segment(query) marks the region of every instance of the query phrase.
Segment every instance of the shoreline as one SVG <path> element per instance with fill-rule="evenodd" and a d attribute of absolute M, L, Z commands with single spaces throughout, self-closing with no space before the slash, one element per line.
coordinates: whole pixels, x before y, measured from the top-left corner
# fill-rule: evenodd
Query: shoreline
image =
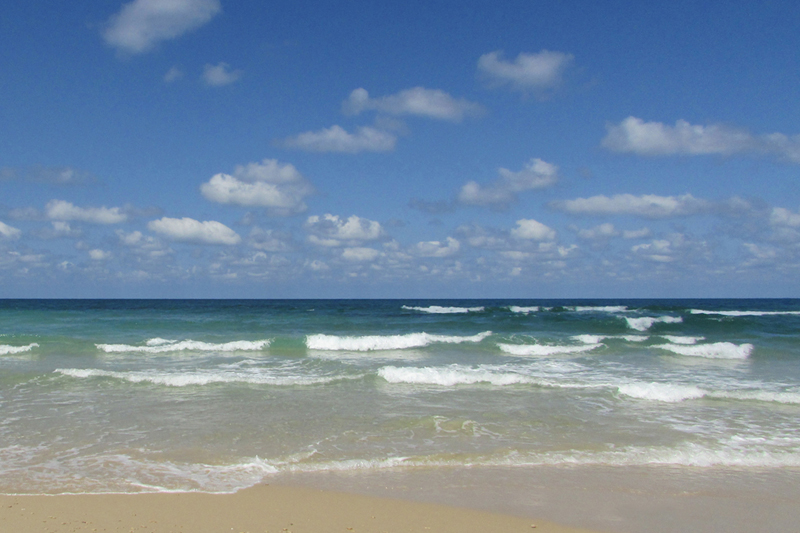
<path fill-rule="evenodd" d="M 800 469 L 702 469 L 666 467 L 551 467 L 524 468 L 491 468 L 420 469 L 388 472 L 289 473 L 273 476 L 261 483 L 232 493 L 186 492 L 164 492 L 0 495 L 0 522 L 6 530 L 22 533 L 122 532 L 163 533 L 307 533 L 332 531 L 390 533 L 439 531 L 445 533 L 540 531 L 555 533 L 681 533 L 688 531 L 719 533 L 781 532 L 793 530 L 800 516 Z"/>
<path fill-rule="evenodd" d="M 159 533 L 320 533 L 326 532 L 359 533 L 441 532 L 446 533 L 506 533 L 535 531 L 549 533 L 599 533 L 593 530 L 574 528 L 528 518 L 467 508 L 297 486 L 262 484 L 229 494 L 183 493 L 84 494 L 56 495 L 0 495 L 0 520 L 5 530 L 20 533 L 126 532 Z"/>

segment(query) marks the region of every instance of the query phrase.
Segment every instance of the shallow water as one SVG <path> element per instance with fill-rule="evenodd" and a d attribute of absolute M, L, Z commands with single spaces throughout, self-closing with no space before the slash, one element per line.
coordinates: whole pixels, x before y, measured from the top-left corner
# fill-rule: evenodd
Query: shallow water
<path fill-rule="evenodd" d="M 0 493 L 30 493 L 191 490 L 229 491 L 290 474 L 330 472 L 379 473 L 418 469 L 447 472 L 463 467 L 523 471 L 545 466 L 601 468 L 676 467 L 700 477 L 727 471 L 776 472 L 800 467 L 800 300 L 490 300 L 446 301 L 392 300 L 189 301 L 5 300 L 0 305 Z"/>

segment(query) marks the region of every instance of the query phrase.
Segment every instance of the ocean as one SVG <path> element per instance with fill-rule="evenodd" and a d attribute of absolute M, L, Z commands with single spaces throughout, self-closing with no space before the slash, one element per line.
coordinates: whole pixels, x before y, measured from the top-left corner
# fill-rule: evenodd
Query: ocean
<path fill-rule="evenodd" d="M 291 474 L 476 471 L 501 468 L 519 473 L 542 467 L 568 469 L 670 467 L 696 477 L 721 472 L 797 472 L 800 459 L 800 299 L 682 300 L 0 300 L 0 493 L 29 494 L 185 491 L 229 492 Z"/>

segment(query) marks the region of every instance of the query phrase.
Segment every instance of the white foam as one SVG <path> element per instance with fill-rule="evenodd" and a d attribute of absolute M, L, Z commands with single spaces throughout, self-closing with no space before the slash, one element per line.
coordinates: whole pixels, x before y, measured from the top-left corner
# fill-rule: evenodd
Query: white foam
<path fill-rule="evenodd" d="M 455 314 L 475 312 L 481 312 L 485 310 L 485 307 L 447 307 L 439 306 L 419 307 L 415 307 L 403 305 L 401 309 L 411 310 L 434 314 Z"/>
<path fill-rule="evenodd" d="M 630 342 L 642 342 L 646 341 L 649 337 L 648 336 L 640 335 L 623 335 L 618 337 Z"/>
<path fill-rule="evenodd" d="M 700 337 L 688 336 L 659 335 L 663 338 L 667 340 L 672 344 L 691 345 L 695 344 L 700 341 L 705 340 L 705 337 L 699 336 Z"/>
<path fill-rule="evenodd" d="M 491 330 L 471 336 L 457 336 L 435 335 L 423 332 L 397 335 L 342 336 L 319 334 L 306 336 L 306 345 L 309 349 L 335 351 L 345 350 L 354 351 L 389 350 L 393 350 L 424 347 L 434 343 L 444 343 L 457 344 L 467 342 L 476 343 L 480 342 L 492 334 Z"/>
<path fill-rule="evenodd" d="M 40 344 L 34 343 L 24 346 L 0 345 L 0 355 L 5 355 L 22 353 L 31 351 L 34 348 L 38 348 Z"/>
<path fill-rule="evenodd" d="M 718 343 L 698 344 L 692 345 L 670 344 L 655 345 L 654 348 L 658 348 L 672 352 L 680 355 L 698 357 L 721 359 L 745 359 L 749 357 L 755 347 L 752 344 L 746 343 L 738 345 L 728 342 L 716 342 Z"/>
<path fill-rule="evenodd" d="M 596 343 L 580 345 L 546 345 L 540 344 L 522 345 L 498 343 L 499 347 L 503 352 L 518 356 L 545 356 L 559 354 L 581 353 L 590 351 L 603 345 L 600 343 Z"/>
<path fill-rule="evenodd" d="M 647 331 L 652 326 L 657 323 L 679 323 L 683 322 L 682 317 L 664 316 L 659 317 L 638 317 L 640 318 L 625 317 L 626 322 L 630 328 L 639 331 Z"/>
<path fill-rule="evenodd" d="M 160 338 L 154 338 L 146 341 L 146 345 L 149 346 L 158 346 L 168 344 L 173 344 L 177 342 L 176 340 L 171 340 Z"/>
<path fill-rule="evenodd" d="M 243 383 L 282 386 L 323 384 L 343 379 L 356 379 L 364 376 L 311 376 L 283 375 L 266 373 L 248 372 L 215 371 L 171 372 L 149 371 L 111 371 L 99 369 L 84 369 L 64 368 L 53 371 L 63 375 L 80 379 L 103 377 L 118 379 L 134 383 L 149 383 L 174 387 L 199 386 L 222 383 Z"/>
<path fill-rule="evenodd" d="M 424 367 L 420 368 L 387 366 L 378 369 L 378 375 L 390 383 L 427 384 L 445 386 L 451 386 L 463 384 L 489 383 L 493 385 L 510 385 L 524 383 L 531 383 L 530 378 L 514 373 L 495 372 L 484 369 L 475 369 L 453 365 L 449 367 Z"/>
<path fill-rule="evenodd" d="M 758 391 L 753 390 L 749 391 L 716 391 L 709 396 L 716 398 L 722 398 L 748 401 L 748 400 L 768 402 L 773 402 L 785 404 L 800 404 L 800 393 L 791 392 Z"/>
<path fill-rule="evenodd" d="M 271 343 L 270 339 L 254 341 L 235 341 L 224 343 L 210 343 L 190 340 L 186 340 L 178 342 L 161 339 L 151 339 L 143 346 L 120 344 L 95 344 L 98 349 L 107 353 L 120 353 L 127 352 L 148 353 L 152 354 L 181 351 L 216 352 L 255 351 L 264 349 Z"/>
<path fill-rule="evenodd" d="M 536 306 L 528 307 L 513 306 L 509 306 L 509 310 L 514 313 L 526 314 L 539 312 L 540 307 Z"/>
<path fill-rule="evenodd" d="M 583 335 L 578 335 L 570 336 L 573 340 L 587 344 L 595 344 L 600 343 L 606 339 L 610 336 L 603 335 L 581 334 Z"/>
<path fill-rule="evenodd" d="M 637 335 L 602 335 L 584 334 L 582 335 L 577 335 L 571 336 L 571 339 L 588 344 L 592 344 L 599 343 L 607 339 L 622 339 L 629 342 L 642 342 L 647 340 L 649 336 Z"/>
<path fill-rule="evenodd" d="M 721 311 L 703 310 L 697 309 L 690 310 L 690 314 L 717 315 L 734 317 L 751 316 L 769 316 L 792 315 L 800 315 L 800 311 Z"/>
<path fill-rule="evenodd" d="M 651 400 L 672 403 L 680 402 L 685 400 L 702 398 L 708 392 L 696 386 L 653 382 L 649 383 L 637 382 L 623 385 L 618 387 L 619 392 L 624 395 L 639 399 Z"/>
<path fill-rule="evenodd" d="M 577 312 L 596 312 L 617 313 L 626 312 L 629 308 L 626 306 L 577 306 L 573 307 L 568 307 L 565 309 L 570 309 Z"/>

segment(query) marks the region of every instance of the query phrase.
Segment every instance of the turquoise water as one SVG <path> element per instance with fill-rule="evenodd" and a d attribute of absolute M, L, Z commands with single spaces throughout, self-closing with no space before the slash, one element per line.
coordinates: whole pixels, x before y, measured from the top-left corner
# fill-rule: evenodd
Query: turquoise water
<path fill-rule="evenodd" d="M 290 300 L 284 301 L 4 300 L 0 310 L 0 493 L 125 492 L 177 490 L 232 491 L 287 473 L 391 471 L 416 468 L 489 467 L 531 468 L 540 465 L 638 466 L 665 465 L 685 467 L 700 475 L 713 469 L 774 469 L 800 466 L 800 300 L 455 300 Z"/>

